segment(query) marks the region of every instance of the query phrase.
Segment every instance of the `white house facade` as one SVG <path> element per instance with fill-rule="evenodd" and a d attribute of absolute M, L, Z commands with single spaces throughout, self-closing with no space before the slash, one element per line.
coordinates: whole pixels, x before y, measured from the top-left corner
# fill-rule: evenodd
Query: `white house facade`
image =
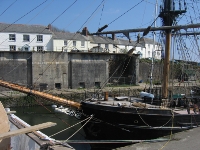
<path fill-rule="evenodd" d="M 0 23 L 0 50 L 3 51 L 52 51 L 52 34 L 45 26 L 33 25 L 11 24 L 13 25 L 8 24 Z"/>
<path fill-rule="evenodd" d="M 51 31 L 51 26 L 30 25 L 16 24 L 10 24 L 0 23 L 0 51 L 57 51 L 72 52 L 70 51 L 79 52 L 85 52 L 104 53 L 102 52 L 111 53 L 126 53 L 135 46 L 134 54 L 139 54 L 141 58 L 152 58 L 152 55 L 156 59 L 161 59 L 161 52 L 162 48 L 159 43 L 155 42 L 151 39 L 146 38 L 142 38 L 138 44 L 134 41 L 130 41 L 127 39 L 121 39 L 115 38 L 115 35 L 112 35 L 112 37 L 99 36 L 95 36 L 89 35 L 86 27 L 83 28 L 82 33 L 59 32 L 55 32 Z"/>
<path fill-rule="evenodd" d="M 54 32 L 53 39 L 53 51 L 61 51 L 68 52 L 75 51 L 88 52 L 90 45 L 89 47 L 90 42 L 89 42 L 88 38 L 83 35 L 82 35 L 79 33 L 60 32 Z"/>
<path fill-rule="evenodd" d="M 161 59 L 162 47 L 158 42 L 154 42 L 153 39 L 146 38 L 142 38 L 140 41 L 140 43 L 142 46 L 140 50 L 139 49 L 138 52 L 139 54 L 139 50 L 141 53 L 141 58 L 148 58 Z"/>

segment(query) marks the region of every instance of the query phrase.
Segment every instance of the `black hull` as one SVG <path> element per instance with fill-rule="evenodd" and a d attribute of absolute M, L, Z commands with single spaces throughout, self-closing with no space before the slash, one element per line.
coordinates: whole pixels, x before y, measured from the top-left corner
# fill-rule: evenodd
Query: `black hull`
<path fill-rule="evenodd" d="M 115 107 L 111 107 L 100 105 L 96 105 L 82 102 L 82 108 L 83 112 L 82 119 L 84 119 L 91 115 L 94 115 L 94 119 L 93 119 L 84 126 L 84 130 L 88 139 L 93 140 L 147 140 L 154 139 L 165 136 L 169 135 L 196 127 L 200 124 L 200 114 L 176 114 L 171 112 L 171 110 L 151 109 L 141 109 L 131 108 Z"/>

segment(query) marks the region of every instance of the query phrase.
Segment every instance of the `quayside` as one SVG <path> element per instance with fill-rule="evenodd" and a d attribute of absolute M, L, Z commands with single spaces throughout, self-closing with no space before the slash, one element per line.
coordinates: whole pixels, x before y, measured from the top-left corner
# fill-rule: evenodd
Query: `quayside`
<path fill-rule="evenodd" d="M 99 142 L 91 144 L 92 146 L 105 147 L 117 147 L 123 143 L 113 144 L 112 141 L 124 141 L 124 144 L 131 143 L 130 140 L 136 141 L 143 140 L 150 140 L 159 138 L 167 135 L 170 140 L 172 136 L 175 133 L 198 127 L 200 123 L 200 117 L 199 110 L 200 102 L 199 98 L 192 97 L 192 95 L 189 97 L 186 95 L 175 98 L 169 96 L 169 90 L 170 62 L 171 40 L 171 36 L 181 29 L 200 28 L 200 24 L 176 25 L 177 17 L 187 12 L 186 9 L 175 10 L 173 0 L 165 0 L 158 16 L 162 19 L 163 26 L 158 28 L 149 26 L 148 28 L 124 30 L 102 32 L 107 26 L 99 29 L 97 33 L 91 33 L 91 35 L 116 34 L 124 34 L 130 41 L 129 33 L 139 32 L 143 32 L 142 37 L 138 35 L 136 45 L 140 43 L 141 38 L 143 38 L 151 31 L 162 31 L 165 38 L 165 54 L 162 76 L 162 82 L 161 86 L 162 94 L 157 101 L 153 94 L 142 91 L 139 98 L 132 96 L 116 96 L 112 97 L 106 92 L 104 93 L 104 97 L 94 97 L 83 100 L 80 103 L 69 100 L 31 89 L 5 81 L 0 80 L 0 86 L 1 86 L 28 94 L 39 96 L 59 104 L 66 104 L 75 109 L 77 118 L 83 120 L 82 125 L 86 135 L 86 138 L 90 140 L 102 141 L 110 141 L 110 145 L 105 145 Z M 128 58 L 132 57 L 132 54 L 135 48 L 131 48 L 128 52 L 126 56 Z"/>

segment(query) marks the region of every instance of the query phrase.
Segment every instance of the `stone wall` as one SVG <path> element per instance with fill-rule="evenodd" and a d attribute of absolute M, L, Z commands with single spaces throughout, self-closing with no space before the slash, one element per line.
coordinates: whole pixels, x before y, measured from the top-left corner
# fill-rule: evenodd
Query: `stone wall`
<path fill-rule="evenodd" d="M 38 88 L 41 90 L 51 90 L 55 88 L 60 89 L 64 88 L 62 89 L 68 88 L 68 53 L 58 52 L 47 52 L 43 53 L 39 52 L 35 52 L 32 56 L 32 72 L 33 78 L 32 76 L 33 83 L 33 87 L 37 89 Z"/>
<path fill-rule="evenodd" d="M 139 69 L 139 60 L 137 55 L 133 55 L 133 57 L 128 57 L 124 54 L 96 53 L 82 53 L 72 52 L 68 53 L 64 52 L 0 52 L 0 57 L 1 79 L 10 82 L 15 83 L 42 91 L 43 90 L 63 89 L 72 88 L 74 89 L 79 88 L 95 88 L 104 87 L 108 83 L 114 81 L 108 79 L 118 79 L 122 78 L 126 84 L 128 83 L 136 84 L 138 83 Z"/>
<path fill-rule="evenodd" d="M 16 83 L 21 85 L 28 86 L 26 85 L 32 81 L 28 80 L 31 78 L 31 71 L 29 70 L 28 63 L 30 66 L 31 58 L 32 53 L 28 52 L 24 53 L 20 52 L 0 52 L 0 79 L 2 79 L 9 82 Z M 0 87 L 1 90 L 3 88 L 1 87 Z"/>

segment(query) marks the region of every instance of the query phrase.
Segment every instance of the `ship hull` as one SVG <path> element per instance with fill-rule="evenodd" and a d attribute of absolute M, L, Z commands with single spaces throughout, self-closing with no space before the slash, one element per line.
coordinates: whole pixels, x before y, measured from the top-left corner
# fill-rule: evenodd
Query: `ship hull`
<path fill-rule="evenodd" d="M 99 105 L 82 102 L 82 109 L 83 113 L 81 118 L 84 119 L 91 115 L 94 115 L 94 119 L 90 120 L 83 128 L 85 132 L 88 139 L 93 140 L 145 140 L 154 139 L 165 136 L 169 135 L 196 127 L 200 124 L 200 114 L 180 114 L 174 113 L 170 110 L 154 109 L 129 108 L 121 107 L 116 107 Z"/>

